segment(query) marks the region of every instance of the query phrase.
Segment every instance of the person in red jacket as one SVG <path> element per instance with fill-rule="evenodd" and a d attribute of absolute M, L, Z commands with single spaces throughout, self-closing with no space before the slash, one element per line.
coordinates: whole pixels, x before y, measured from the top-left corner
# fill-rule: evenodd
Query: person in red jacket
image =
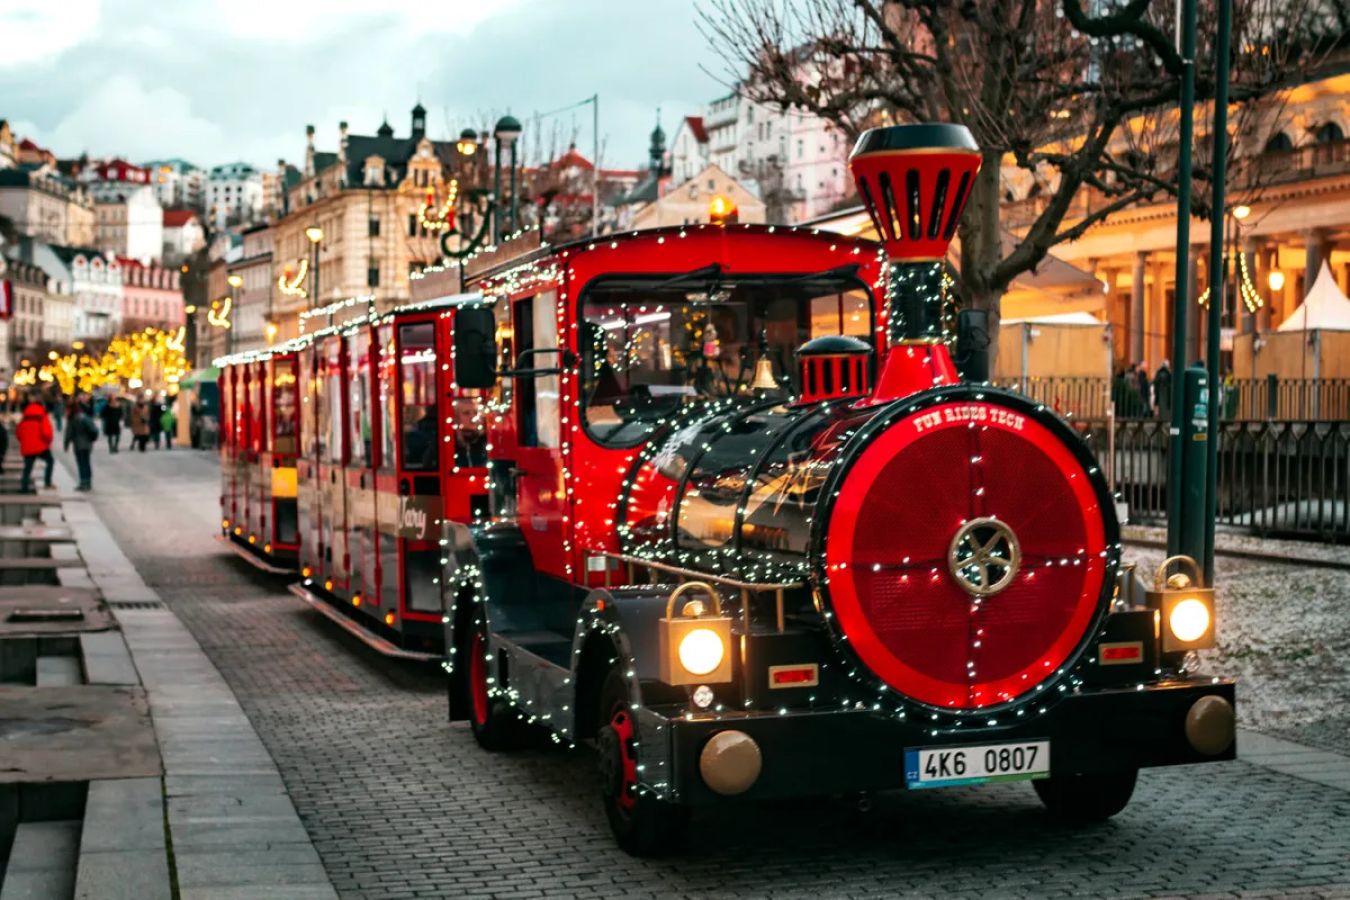
<path fill-rule="evenodd" d="M 23 462 L 20 493 L 36 493 L 31 484 L 32 471 L 37 460 L 45 460 L 45 471 L 44 486 L 51 489 L 54 461 L 51 451 L 54 435 L 53 424 L 43 404 L 36 397 L 31 397 L 15 430 Z"/>

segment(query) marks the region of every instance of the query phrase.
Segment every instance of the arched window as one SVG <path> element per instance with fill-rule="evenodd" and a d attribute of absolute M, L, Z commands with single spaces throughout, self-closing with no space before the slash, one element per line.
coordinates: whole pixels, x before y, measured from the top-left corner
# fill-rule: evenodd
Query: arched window
<path fill-rule="evenodd" d="M 1344 133 L 1340 126 L 1333 122 L 1327 122 L 1320 126 L 1316 132 L 1316 142 L 1320 144 L 1330 144 L 1343 142 L 1345 139 Z"/>
<path fill-rule="evenodd" d="M 1271 136 L 1265 144 L 1263 153 L 1274 153 L 1285 152 L 1293 149 L 1293 142 L 1284 131 L 1278 131 Z"/>

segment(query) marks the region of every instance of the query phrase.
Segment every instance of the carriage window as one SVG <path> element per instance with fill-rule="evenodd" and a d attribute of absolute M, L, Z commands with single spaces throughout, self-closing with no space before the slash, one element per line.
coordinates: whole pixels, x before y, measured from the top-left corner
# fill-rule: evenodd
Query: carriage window
<path fill-rule="evenodd" d="M 300 432 L 301 442 L 301 455 L 308 459 L 313 459 L 317 452 L 316 442 L 317 438 L 314 419 L 317 394 L 317 382 L 313 374 L 314 355 L 312 349 L 305 349 L 299 357 L 299 389 L 301 428 Z"/>
<path fill-rule="evenodd" d="M 296 360 L 291 358 L 274 361 L 273 367 L 273 422 L 273 448 L 276 453 L 286 455 L 296 454 L 297 445 L 297 381 L 295 371 Z"/>
<path fill-rule="evenodd" d="M 394 435 L 398 432 L 394 426 L 394 399 L 398 394 L 398 360 L 394 353 L 394 325 L 381 325 L 377 333 L 379 344 L 379 468 L 384 472 L 394 472 Z"/>
<path fill-rule="evenodd" d="M 429 322 L 399 326 L 399 376 L 402 434 L 403 469 L 407 470 L 436 471 L 438 462 L 438 438 L 436 392 L 436 361 L 434 339 L 434 324 Z"/>
<path fill-rule="evenodd" d="M 487 437 L 483 413 L 484 401 L 480 396 L 460 396 L 453 399 L 455 446 L 455 454 L 454 465 L 458 467 L 483 467 L 487 465 Z"/>
<path fill-rule="evenodd" d="M 372 441 L 373 435 L 371 413 L 370 369 L 369 365 L 370 333 L 364 330 L 355 334 L 349 339 L 350 381 L 349 423 L 350 461 L 353 466 L 368 467 L 372 459 Z"/>
<path fill-rule="evenodd" d="M 319 429 L 323 444 L 320 448 L 320 460 L 335 463 L 342 463 L 342 434 L 343 430 L 342 401 L 345 387 L 341 363 L 340 344 L 335 339 L 325 347 L 321 373 L 322 389 Z"/>
<path fill-rule="evenodd" d="M 873 323 L 871 295 L 851 276 L 829 273 L 819 276 L 759 278 L 709 284 L 690 279 L 613 280 L 588 287 L 583 302 L 584 324 L 579 338 L 584 412 L 588 433 L 605 445 L 630 446 L 640 442 L 682 406 L 718 398 L 789 395 L 797 392 L 796 349 L 810 338 L 835 334 L 856 335 L 871 343 Z"/>
<path fill-rule="evenodd" d="M 265 413 L 263 402 L 262 380 L 264 367 L 261 362 L 248 367 L 247 372 L 247 386 L 250 451 L 256 453 L 267 451 L 267 435 L 263 426 Z"/>

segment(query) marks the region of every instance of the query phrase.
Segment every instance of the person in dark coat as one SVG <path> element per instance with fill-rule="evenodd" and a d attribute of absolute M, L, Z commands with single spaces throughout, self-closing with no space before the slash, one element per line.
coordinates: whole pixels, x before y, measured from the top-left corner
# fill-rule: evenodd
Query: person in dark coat
<path fill-rule="evenodd" d="M 1165 419 L 1170 419 L 1172 403 L 1172 377 L 1168 361 L 1164 359 L 1160 364 L 1153 381 L 1153 390 L 1156 408 L 1159 416 Z"/>
<path fill-rule="evenodd" d="M 110 453 L 114 454 L 119 452 L 119 448 L 125 411 L 119 397 L 113 396 L 102 409 L 101 416 L 103 431 Z"/>
<path fill-rule="evenodd" d="M 55 436 L 52 422 L 40 397 L 35 394 L 24 409 L 22 418 L 15 430 L 23 460 L 23 467 L 20 489 L 20 493 L 36 493 L 32 486 L 32 471 L 37 460 L 42 459 L 46 464 L 44 482 L 45 488 L 51 488 L 54 461 L 50 448 Z"/>
<path fill-rule="evenodd" d="M 149 424 L 149 429 L 150 439 L 156 449 L 159 449 L 161 438 L 163 432 L 162 417 L 163 408 L 157 400 L 152 399 L 148 402 Z"/>
<path fill-rule="evenodd" d="M 99 429 L 95 422 L 91 412 L 77 397 L 76 402 L 72 403 L 67 426 L 64 432 L 63 446 L 67 450 L 73 450 L 76 460 L 79 482 L 76 490 L 89 492 L 92 488 L 92 469 L 91 454 L 99 436 Z"/>
<path fill-rule="evenodd" d="M 1136 376 L 1138 391 L 1142 405 L 1144 415 L 1148 415 L 1152 413 L 1153 408 L 1152 399 L 1150 391 L 1150 381 L 1146 364 L 1141 362 L 1137 365 Z"/>

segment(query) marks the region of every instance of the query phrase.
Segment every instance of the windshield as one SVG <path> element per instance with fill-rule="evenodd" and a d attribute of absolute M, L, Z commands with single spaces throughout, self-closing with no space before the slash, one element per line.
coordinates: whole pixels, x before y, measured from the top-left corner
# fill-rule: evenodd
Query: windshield
<path fill-rule="evenodd" d="M 873 343 L 872 296 L 851 276 L 732 280 L 711 285 L 688 282 L 613 280 L 590 286 L 583 301 L 582 358 L 582 403 L 588 432 L 606 445 L 630 446 L 640 442 L 681 407 L 723 398 L 794 395 L 799 392 L 796 349 L 809 339 L 831 335 L 851 335 Z"/>

